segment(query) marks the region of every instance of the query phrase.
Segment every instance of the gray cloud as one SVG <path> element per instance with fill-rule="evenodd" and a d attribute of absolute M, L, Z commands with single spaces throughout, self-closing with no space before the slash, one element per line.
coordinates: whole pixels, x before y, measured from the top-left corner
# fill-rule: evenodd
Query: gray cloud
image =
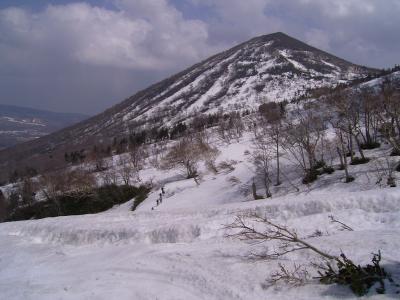
<path fill-rule="evenodd" d="M 222 0 L 186 0 L 199 7 L 206 5 L 213 8 L 217 13 L 217 17 L 212 20 L 210 26 L 210 39 L 223 40 L 243 39 L 248 37 L 280 30 L 318 47 L 356 63 L 376 67 L 389 67 L 399 62 L 400 40 L 397 36 L 400 25 L 400 2 L 396 0 L 338 0 L 332 1 L 310 0 L 250 0 L 246 1 L 234 0 L 230 1 Z"/>
<path fill-rule="evenodd" d="M 0 10 L 0 102 L 59 110 L 92 113 L 98 112 L 124 99 L 138 90 L 212 54 L 257 35 L 279 31 L 283 31 L 322 49 L 354 62 L 375 67 L 387 67 L 399 62 L 400 40 L 398 36 L 400 5 L 398 0 L 340 0 L 330 1 L 308 0 L 173 0 L 110 0 L 114 8 L 104 8 L 82 3 L 74 3 L 63 5 L 51 5 L 36 11 L 13 7 Z M 184 6 L 192 9 L 189 17 L 180 9 Z"/>

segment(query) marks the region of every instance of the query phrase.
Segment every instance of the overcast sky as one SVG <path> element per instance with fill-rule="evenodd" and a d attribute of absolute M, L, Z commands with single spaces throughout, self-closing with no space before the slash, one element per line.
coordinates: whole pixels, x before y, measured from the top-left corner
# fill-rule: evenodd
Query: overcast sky
<path fill-rule="evenodd" d="M 137 91 L 213 54 L 258 35 L 281 31 L 331 53 L 358 64 L 381 68 L 400 63 L 400 0 L 186 0 L 91 0 L 79 2 L 64 0 L 45 1 L 41 0 L 0 0 L 0 103 L 34 107 L 65 112 L 97 113 L 125 99 Z"/>

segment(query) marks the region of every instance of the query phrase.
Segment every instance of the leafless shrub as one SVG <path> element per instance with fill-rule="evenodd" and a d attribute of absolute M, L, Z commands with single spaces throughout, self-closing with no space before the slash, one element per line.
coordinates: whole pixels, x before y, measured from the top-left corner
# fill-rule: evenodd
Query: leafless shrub
<path fill-rule="evenodd" d="M 278 263 L 279 269 L 273 273 L 265 286 L 270 286 L 282 282 L 291 286 L 296 287 L 301 286 L 305 284 L 312 278 L 304 265 L 293 264 L 293 267 L 290 269 L 286 266 L 280 263 Z"/>
<path fill-rule="evenodd" d="M 80 168 L 68 171 L 60 171 L 48 173 L 43 174 L 40 178 L 39 182 L 41 194 L 49 201 L 54 201 L 54 203 L 60 212 L 60 204 L 57 196 L 63 194 L 70 192 L 74 192 L 78 191 L 82 194 L 87 193 L 90 189 L 96 185 L 96 181 L 92 173 L 86 171 Z"/>
<path fill-rule="evenodd" d="M 241 183 L 240 179 L 234 176 L 232 176 L 228 178 L 227 181 L 231 183 L 233 186 L 237 185 Z"/>
<path fill-rule="evenodd" d="M 133 169 L 129 161 L 126 157 L 122 156 L 120 156 L 119 161 L 119 167 L 118 172 L 120 176 L 124 182 L 125 185 L 129 185 L 134 174 Z"/>
<path fill-rule="evenodd" d="M 225 161 L 227 160 L 223 161 L 218 164 L 218 168 L 224 173 L 227 174 L 234 171 L 235 169 L 234 164 L 236 163 L 233 161 Z"/>
<path fill-rule="evenodd" d="M 256 213 L 251 213 L 247 215 L 240 215 L 236 217 L 234 222 L 226 226 L 226 229 L 229 229 L 234 232 L 227 235 L 229 236 L 257 243 L 258 242 L 277 241 L 280 243 L 277 250 L 270 254 L 272 259 L 274 257 L 279 257 L 291 252 L 308 249 L 327 259 L 331 260 L 337 258 L 315 247 L 303 239 L 299 237 L 296 231 L 288 228 L 288 227 L 276 224 L 271 221 L 266 217 L 261 216 Z"/>
<path fill-rule="evenodd" d="M 117 185 L 118 183 L 118 175 L 115 169 L 113 168 L 111 168 L 101 173 L 101 178 L 104 185 L 113 185 L 111 184 Z"/>
<path fill-rule="evenodd" d="M 207 160 L 212 161 L 218 155 L 219 151 L 204 141 L 203 140 L 195 139 L 191 136 L 186 136 L 181 139 L 174 145 L 170 149 L 166 155 L 163 160 L 161 168 L 166 169 L 178 168 L 185 172 L 187 178 L 195 178 L 198 174 L 198 163 L 201 161 L 205 161 Z"/>
<path fill-rule="evenodd" d="M 319 237 L 324 235 L 324 234 L 321 230 L 317 229 L 313 232 L 313 233 L 308 236 L 308 238 Z"/>
<path fill-rule="evenodd" d="M 376 184 L 380 186 L 381 187 L 385 186 L 396 187 L 396 178 L 394 172 L 394 171 L 396 167 L 396 163 L 393 159 L 389 158 L 387 153 L 383 153 L 380 155 L 384 157 L 384 159 L 382 160 L 375 160 L 374 163 L 374 174 L 376 178 Z"/>

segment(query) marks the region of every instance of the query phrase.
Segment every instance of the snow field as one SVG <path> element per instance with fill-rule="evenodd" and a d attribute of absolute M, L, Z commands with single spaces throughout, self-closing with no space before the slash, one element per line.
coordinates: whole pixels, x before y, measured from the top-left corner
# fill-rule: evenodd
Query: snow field
<path fill-rule="evenodd" d="M 333 254 L 340 250 L 359 263 L 368 263 L 372 251 L 381 250 L 388 269 L 397 275 L 400 256 L 397 250 L 400 245 L 399 189 L 355 193 L 321 194 L 254 201 L 242 203 L 210 206 L 190 210 L 186 209 L 129 212 L 111 211 L 95 215 L 73 216 L 1 224 L 0 229 L 0 283 L 2 299 L 216 299 L 322 299 L 333 299 L 344 296 L 352 298 L 347 289 L 312 283 L 299 288 L 290 288 L 286 286 L 262 287 L 265 279 L 277 268 L 278 261 L 251 261 L 246 256 L 252 251 L 263 251 L 264 247 L 273 248 L 275 244 L 253 245 L 225 237 L 224 225 L 232 222 L 234 215 L 255 211 L 265 214 L 275 221 L 297 229 L 300 235 L 308 236 L 318 229 L 324 234 L 320 237 L 308 238 L 309 242 Z M 304 263 L 316 258 L 311 252 L 303 251 L 288 255 L 280 261 L 290 266 L 293 262 Z M 350 232 L 340 231 L 337 225 L 329 223 L 328 216 L 332 215 L 345 222 L 356 231 Z M 384 299 L 384 296 L 374 295 L 368 299 Z"/>
<path fill-rule="evenodd" d="M 287 156 L 282 155 L 282 169 L 291 181 L 301 189 L 298 193 L 286 182 L 273 190 L 273 198 L 253 201 L 242 193 L 243 186 L 248 186 L 255 173 L 243 152 L 251 149 L 249 133 L 240 140 L 228 144 L 215 140 L 221 152 L 216 164 L 225 161 L 232 163 L 233 171 L 221 170 L 216 175 L 199 166 L 202 176 L 198 184 L 192 179 L 185 179 L 178 170 L 161 171 L 149 166 L 140 173 L 143 181 L 151 180 L 159 187 L 164 186 L 165 192 L 162 203 L 155 206 L 161 190 L 156 188 L 135 212 L 130 211 L 132 200 L 101 214 L 52 218 L 0 224 L 0 299 L 207 299 L 350 299 L 355 298 L 347 288 L 321 285 L 315 280 L 303 286 L 294 288 L 284 284 L 269 286 L 265 282 L 278 268 L 278 262 L 290 268 L 294 263 L 306 265 L 319 258 L 309 251 L 300 251 L 289 254 L 277 260 L 250 260 L 249 255 L 253 252 L 273 251 L 278 245 L 274 243 L 252 244 L 227 237 L 226 225 L 231 223 L 237 215 L 256 212 L 266 216 L 275 222 L 293 228 L 310 243 L 335 256 L 342 251 L 356 263 L 365 264 L 370 262 L 372 252 L 382 251 L 382 265 L 400 282 L 400 188 L 381 188 L 374 183 L 376 166 L 372 163 L 379 160 L 381 149 L 365 151 L 374 160 L 367 165 L 351 166 L 350 171 L 357 179 L 349 184 L 342 183 L 343 171 L 336 171 L 330 175 L 324 175 L 310 186 L 300 185 L 301 178 Z M 355 231 L 341 231 L 338 225 L 329 222 L 330 214 L 350 226 Z M 387 295 L 368 295 L 367 299 L 379 299 L 396 298 L 395 289 L 388 286 Z M 318 230 L 323 235 L 311 237 Z M 119 158 L 113 157 L 114 165 Z M 311 275 L 317 275 L 310 268 Z"/>

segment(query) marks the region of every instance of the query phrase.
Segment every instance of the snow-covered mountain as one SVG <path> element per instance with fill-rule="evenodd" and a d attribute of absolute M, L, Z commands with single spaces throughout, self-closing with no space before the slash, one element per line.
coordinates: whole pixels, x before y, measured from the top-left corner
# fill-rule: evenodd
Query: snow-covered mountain
<path fill-rule="evenodd" d="M 31 155 L 53 151 L 59 149 L 60 160 L 66 150 L 108 141 L 113 137 L 125 135 L 129 130 L 136 130 L 142 126 L 159 126 L 172 125 L 176 122 L 185 120 L 200 113 L 214 113 L 222 110 L 223 112 L 256 108 L 263 102 L 290 100 L 303 94 L 306 90 L 326 86 L 333 86 L 339 83 L 363 77 L 376 70 L 356 65 L 334 56 L 281 33 L 275 33 L 255 38 L 209 58 L 138 93 L 98 115 L 71 127 L 13 148 L 0 151 L 0 166 L 6 167 L 17 162 L 21 164 L 27 158 L 32 165 Z"/>
<path fill-rule="evenodd" d="M 282 33 L 276 33 L 257 37 L 226 51 L 216 55 L 156 85 L 145 91 L 130 98 L 124 102 L 125 107 L 115 115 L 115 119 L 110 121 L 110 125 L 121 118 L 126 123 L 153 118 L 155 113 L 167 121 L 174 121 L 185 116 L 192 116 L 198 113 L 214 113 L 220 110 L 229 111 L 247 108 L 253 108 L 266 101 L 277 101 L 290 100 L 303 94 L 306 90 L 324 86 L 332 86 L 364 75 L 372 70 L 355 65 L 305 44 Z"/>
<path fill-rule="evenodd" d="M 84 127 L 86 133 L 96 134 L 104 132 L 105 129 L 117 132 L 149 123 L 169 124 L 186 119 L 199 113 L 213 113 L 223 110 L 224 112 L 242 109 L 254 108 L 265 101 L 277 101 L 290 100 L 303 94 L 306 90 L 326 86 L 331 86 L 357 78 L 362 77 L 375 70 L 353 64 L 301 42 L 282 33 L 275 33 L 254 38 L 237 46 L 209 58 L 136 94 L 98 116 L 91 122 L 87 122 Z"/>

